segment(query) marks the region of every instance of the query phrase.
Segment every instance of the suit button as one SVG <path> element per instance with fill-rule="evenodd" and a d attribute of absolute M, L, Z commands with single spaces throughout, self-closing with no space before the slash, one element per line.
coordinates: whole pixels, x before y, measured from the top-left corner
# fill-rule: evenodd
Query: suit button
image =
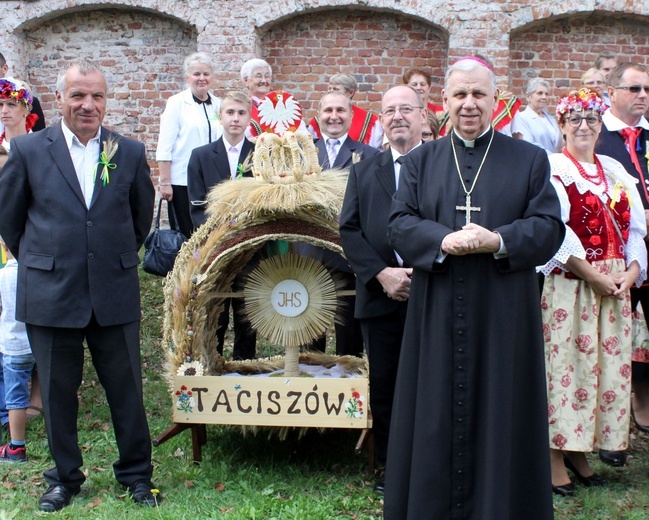
<path fill-rule="evenodd" d="M 86 225 L 88 226 L 86 227 L 92 227 L 92 225 L 93 225 L 91 221 L 87 221 Z"/>
<path fill-rule="evenodd" d="M 94 254 L 93 253 L 89 253 L 88 255 L 88 259 L 92 259 L 94 258 Z"/>

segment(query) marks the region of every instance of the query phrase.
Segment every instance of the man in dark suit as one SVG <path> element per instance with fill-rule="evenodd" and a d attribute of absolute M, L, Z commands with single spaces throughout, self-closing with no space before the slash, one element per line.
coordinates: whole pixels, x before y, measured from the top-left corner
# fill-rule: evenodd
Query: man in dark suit
<path fill-rule="evenodd" d="M 426 121 L 426 113 L 420 95 L 409 86 L 397 86 L 387 91 L 382 100 L 381 121 L 391 147 L 377 156 L 366 159 L 352 166 L 343 205 L 340 224 L 341 242 L 348 260 L 356 275 L 356 293 L 355 316 L 359 319 L 369 361 L 370 383 L 370 407 L 372 411 L 376 453 L 378 462 L 385 465 L 395 382 L 407 307 L 412 269 L 405 266 L 388 242 L 387 229 L 392 197 L 397 189 L 402 157 L 421 144 L 421 130 Z M 384 489 L 384 476 L 376 481 L 375 491 L 382 494 Z"/>
<path fill-rule="evenodd" d="M 352 164 L 366 158 L 372 157 L 380 153 L 375 148 L 356 141 L 348 136 L 354 112 L 351 99 L 341 92 L 331 91 L 324 94 L 319 103 L 318 116 L 322 137 L 315 142 L 318 153 L 318 161 L 323 170 L 338 168 L 350 168 Z M 363 349 L 363 342 L 359 322 L 354 317 L 355 297 L 340 298 L 335 324 L 336 336 L 336 355 L 348 355 L 361 356 Z M 354 289 L 355 278 L 349 265 L 340 255 L 328 250 L 312 247 L 311 249 L 317 249 L 321 260 L 337 273 L 344 284 L 344 289 Z M 326 335 L 313 342 L 309 349 L 324 351 L 326 346 Z"/>
<path fill-rule="evenodd" d="M 253 173 L 244 166 L 254 148 L 253 143 L 246 138 L 244 134 L 250 123 L 251 100 L 243 93 L 236 91 L 230 91 L 222 99 L 220 111 L 220 120 L 223 127 L 223 135 L 216 142 L 193 149 L 188 165 L 188 191 L 190 202 L 190 213 L 193 224 L 197 228 L 207 220 L 205 199 L 210 189 L 218 183 L 242 176 L 251 177 Z M 234 330 L 235 334 L 233 354 L 233 359 L 251 359 L 255 357 L 256 343 L 256 335 L 246 317 L 243 298 L 224 299 L 224 309 L 219 317 L 217 332 L 217 350 L 222 356 L 225 334 L 228 325 L 230 304 L 233 308 Z"/>
<path fill-rule="evenodd" d="M 610 102 L 610 109 L 605 112 L 602 119 L 603 125 L 596 147 L 596 153 L 610 156 L 619 161 L 632 176 L 639 180 L 638 189 L 644 206 L 646 219 L 649 224 L 649 182 L 648 163 L 646 157 L 649 138 L 649 122 L 643 117 L 649 106 L 649 74 L 644 66 L 627 62 L 618 64 L 610 73 L 608 91 Z M 632 416 L 640 430 L 649 432 L 649 363 L 633 361 L 632 366 L 633 399 Z M 632 304 L 634 308 L 640 302 L 647 319 L 649 319 L 649 287 L 631 288 Z M 623 466 L 626 462 L 626 452 L 599 450 L 599 456 L 602 461 L 613 466 Z"/>
<path fill-rule="evenodd" d="M 153 493 L 150 436 L 143 402 L 139 339 L 140 303 L 138 272 L 139 250 L 150 228 L 155 197 L 143 145 L 101 127 L 106 107 L 107 82 L 100 70 L 88 60 L 75 62 L 59 76 L 56 95 L 64 120 L 46 130 L 13 139 L 11 156 L 0 174 L 0 233 L 19 263 L 16 318 L 26 323 L 33 354 L 38 366 L 49 447 L 56 466 L 44 472 L 49 487 L 38 503 L 42 511 L 57 511 L 66 506 L 85 480 L 77 437 L 78 391 L 82 378 L 85 340 L 110 407 L 120 457 L 113 467 L 117 481 L 128 488 L 135 503 L 156 506 L 156 497 Z"/>

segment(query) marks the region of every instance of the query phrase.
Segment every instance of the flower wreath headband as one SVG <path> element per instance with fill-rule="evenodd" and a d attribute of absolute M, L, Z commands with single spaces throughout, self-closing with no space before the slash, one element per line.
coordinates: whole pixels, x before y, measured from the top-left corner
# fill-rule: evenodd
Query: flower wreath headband
<path fill-rule="evenodd" d="M 4 99 L 13 100 L 22 103 L 29 110 L 31 110 L 33 102 L 33 97 L 25 85 L 15 78 L 5 78 L 0 80 L 0 99 Z"/>
<path fill-rule="evenodd" d="M 570 91 L 568 95 L 562 98 L 559 102 L 556 109 L 556 114 L 559 118 L 563 115 L 575 111 L 579 112 L 592 110 L 596 111 L 601 115 L 606 109 L 602 98 L 598 96 L 596 92 L 588 88 L 584 87 L 582 89 Z"/>

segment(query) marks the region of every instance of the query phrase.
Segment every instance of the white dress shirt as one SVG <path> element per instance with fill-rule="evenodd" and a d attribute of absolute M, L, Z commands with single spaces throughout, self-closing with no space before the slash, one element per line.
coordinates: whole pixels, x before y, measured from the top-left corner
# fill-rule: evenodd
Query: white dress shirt
<path fill-rule="evenodd" d="M 61 120 L 62 129 L 79 182 L 85 201 L 87 209 L 90 205 L 93 196 L 95 176 L 100 174 L 98 167 L 101 148 L 100 143 L 100 137 L 101 129 L 99 129 L 96 135 L 84 146 L 68 127 L 65 124 L 63 120 Z"/>

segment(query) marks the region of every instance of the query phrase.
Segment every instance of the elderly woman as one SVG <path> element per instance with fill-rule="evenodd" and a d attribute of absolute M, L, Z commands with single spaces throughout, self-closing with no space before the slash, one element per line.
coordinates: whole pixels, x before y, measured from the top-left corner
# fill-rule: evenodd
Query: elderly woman
<path fill-rule="evenodd" d="M 562 147 L 562 136 L 556 121 L 547 111 L 550 88 L 549 83 L 540 78 L 534 78 L 528 82 L 525 90 L 527 102 L 527 106 L 525 110 L 517 112 L 512 121 L 511 128 L 512 135 L 532 143 L 546 150 L 548 154 L 559 152 Z"/>
<path fill-rule="evenodd" d="M 558 194 L 567 231 L 563 244 L 552 260 L 541 269 L 546 276 L 542 299 L 549 409 L 549 421 L 553 492 L 564 496 L 573 494 L 574 487 L 566 468 L 585 486 L 603 485 L 607 481 L 594 473 L 584 454 L 596 448 L 607 450 L 624 450 L 628 444 L 632 346 L 630 289 L 633 284 L 640 285 L 646 277 L 647 255 L 643 239 L 646 234 L 645 218 L 635 179 L 615 159 L 594 154 L 595 144 L 602 127 L 601 114 L 606 109 L 598 92 L 585 87 L 561 99 L 556 112 L 567 143 L 562 153 L 550 155 L 552 181 Z"/>
<path fill-rule="evenodd" d="M 603 73 L 595 67 L 589 69 L 582 75 L 581 80 L 582 85 L 592 88 L 594 88 L 601 91 L 606 85 L 606 79 Z"/>
<path fill-rule="evenodd" d="M 33 98 L 28 85 L 20 80 L 9 77 L 0 80 L 0 120 L 4 126 L 4 130 L 0 135 L 0 145 L 4 147 L 7 151 L 10 150 L 10 141 L 14 137 L 26 134 L 32 131 L 33 126 L 39 117 L 31 113 Z"/>
<path fill-rule="evenodd" d="M 188 88 L 168 99 L 165 109 L 161 117 L 159 138 L 156 154 L 159 171 L 159 188 L 161 197 L 171 202 L 182 233 L 189 237 L 193 231 L 193 227 L 190 216 L 187 188 L 187 166 L 193 149 L 217 140 L 222 135 L 222 126 L 219 121 L 220 99 L 211 94 L 213 65 L 210 57 L 205 53 L 200 52 L 189 55 L 185 60 L 183 66 Z"/>

